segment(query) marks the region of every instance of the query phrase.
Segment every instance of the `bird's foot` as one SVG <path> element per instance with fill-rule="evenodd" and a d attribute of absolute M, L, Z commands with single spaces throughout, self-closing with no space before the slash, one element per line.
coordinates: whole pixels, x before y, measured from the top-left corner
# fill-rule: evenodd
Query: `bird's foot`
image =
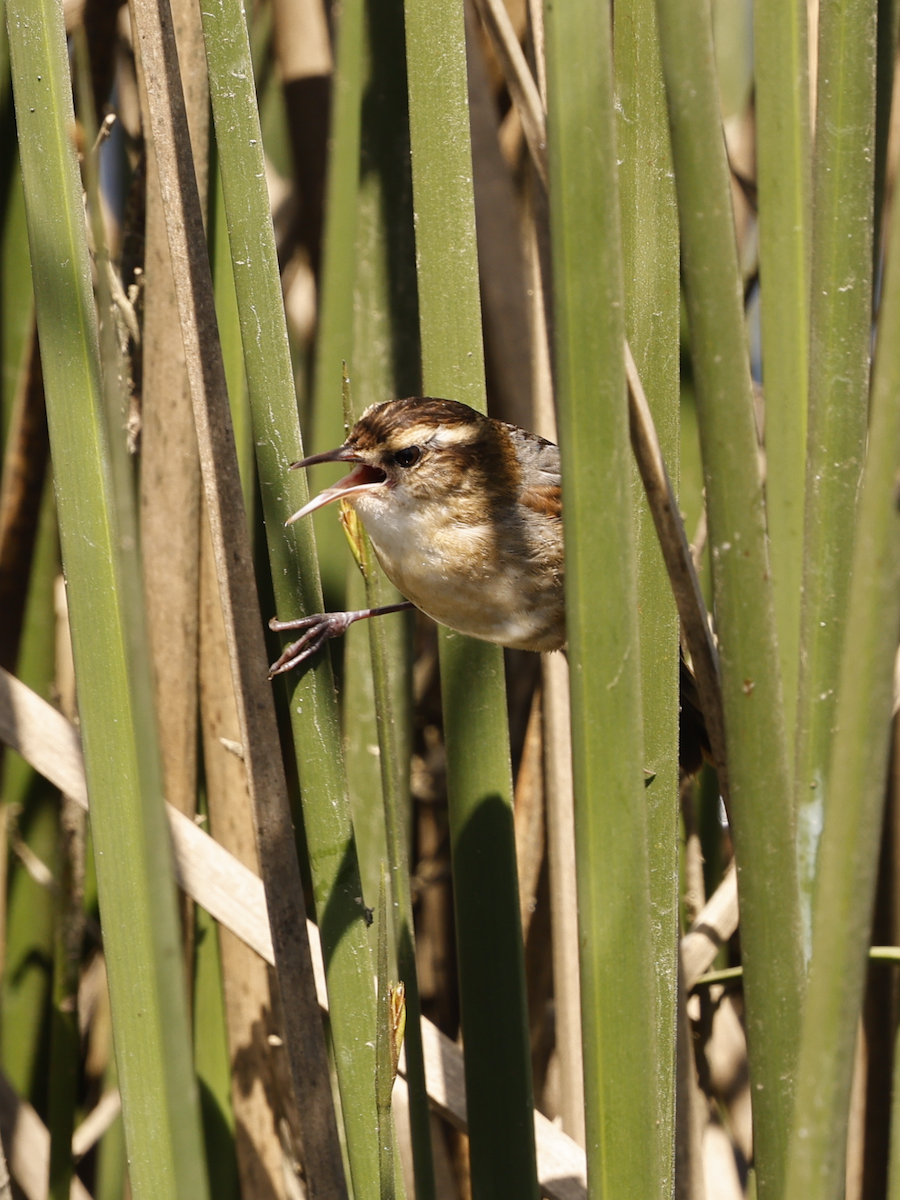
<path fill-rule="evenodd" d="M 269 623 L 269 628 L 275 632 L 290 630 L 303 630 L 301 636 L 285 648 L 281 655 L 269 669 L 268 678 L 290 671 L 316 654 L 328 640 L 343 635 L 352 623 L 371 617 L 410 609 L 414 606 L 408 601 L 397 604 L 374 608 L 345 612 L 322 613 L 283 622 L 273 618 Z"/>
<path fill-rule="evenodd" d="M 269 628 L 276 632 L 291 629 L 303 629 L 302 635 L 284 649 L 280 657 L 270 666 L 268 678 L 287 672 L 300 665 L 319 651 L 327 640 L 343 635 L 355 619 L 359 619 L 360 614 L 352 612 L 337 612 L 316 614 L 293 621 L 279 622 L 273 618 L 269 623 Z"/>

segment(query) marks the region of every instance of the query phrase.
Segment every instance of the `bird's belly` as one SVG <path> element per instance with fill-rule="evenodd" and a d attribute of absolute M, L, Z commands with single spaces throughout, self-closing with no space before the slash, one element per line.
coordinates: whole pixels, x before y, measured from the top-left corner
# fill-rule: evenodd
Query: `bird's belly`
<path fill-rule="evenodd" d="M 383 567 L 402 594 L 433 619 L 461 633 L 508 647 L 541 651 L 561 648 L 565 640 L 562 607 L 518 577 L 518 572 L 497 572 L 486 578 L 473 578 L 469 572 L 448 570 L 432 573 L 406 569 L 395 570 L 390 562 L 384 561 Z"/>
<path fill-rule="evenodd" d="M 561 648 L 565 642 L 563 585 L 560 573 L 498 556 L 490 527 L 426 526 L 408 516 L 399 530 L 392 521 L 375 519 L 360 511 L 382 569 L 400 592 L 433 619 L 461 633 L 509 647 L 541 651 Z"/>

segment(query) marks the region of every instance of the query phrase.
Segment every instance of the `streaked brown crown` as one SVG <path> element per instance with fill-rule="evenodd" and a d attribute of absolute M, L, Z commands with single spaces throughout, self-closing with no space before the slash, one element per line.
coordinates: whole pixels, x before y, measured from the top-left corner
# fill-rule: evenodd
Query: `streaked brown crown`
<path fill-rule="evenodd" d="M 452 400 L 424 397 L 410 397 L 375 404 L 367 408 L 351 432 L 350 441 L 362 451 L 373 450 L 388 446 L 394 449 L 408 443 L 407 434 L 419 427 L 439 426 L 463 428 L 470 427 L 475 431 L 490 420 L 463 403 Z"/>
<path fill-rule="evenodd" d="M 461 521 L 479 522 L 485 519 L 484 504 L 510 503 L 518 493 L 521 476 L 520 464 L 505 426 L 456 401 L 426 397 L 390 401 L 368 408 L 351 432 L 346 444 L 367 461 L 384 469 L 389 479 L 401 480 L 407 493 L 426 499 L 454 493 Z M 423 452 L 414 468 L 403 471 L 392 464 L 395 452 L 415 445 Z"/>

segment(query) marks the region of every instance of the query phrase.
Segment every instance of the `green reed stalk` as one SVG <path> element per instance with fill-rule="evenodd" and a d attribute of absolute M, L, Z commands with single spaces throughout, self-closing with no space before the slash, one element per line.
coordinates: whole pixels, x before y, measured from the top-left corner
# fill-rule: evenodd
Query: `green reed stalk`
<path fill-rule="evenodd" d="M 240 1186 L 235 1147 L 235 1120 L 231 1088 L 231 1065 L 229 1057 L 223 989 L 223 976 L 216 921 L 198 904 L 195 909 L 195 932 L 193 974 L 193 1021 L 194 1059 L 201 1090 L 201 1103 L 211 1191 L 217 1200 L 240 1200 Z"/>
<path fill-rule="evenodd" d="M 8 175 L 6 196 L 0 193 L 0 215 L 2 219 L 2 240 L 0 244 L 0 297 L 5 315 L 0 332 L 0 352 L 4 366 L 0 389 L 0 434 L 5 442 L 20 381 L 23 360 L 33 326 L 32 279 L 18 149 L 14 146 L 6 146 L 0 142 L 0 169 L 0 182 Z"/>
<path fill-rule="evenodd" d="M 50 1138 L 49 1200 L 69 1200 L 75 1166 L 72 1153 L 72 1135 L 75 1127 L 81 1050 L 78 998 L 84 927 L 83 901 L 85 838 L 86 825 L 85 814 L 73 800 L 63 797 L 60 818 L 60 845 L 53 975 L 53 1003 L 51 1013 L 48 1110 L 47 1121 Z"/>
<path fill-rule="evenodd" d="M 251 419 L 240 333 L 240 322 L 235 292 L 221 177 L 218 167 L 218 155 L 214 137 L 211 141 L 208 233 L 217 319 L 220 335 L 245 508 L 249 527 L 253 529 L 256 498 L 255 461 Z"/>
<path fill-rule="evenodd" d="M 46 965 L 53 956 L 53 900 L 12 857 L 2 879 L 4 901 L 0 907 L 0 932 L 3 938 L 2 1007 L 0 1014 L 0 1054 L 6 1075 L 21 1094 L 34 1097 L 41 1073 L 38 1051 L 45 1027 L 50 982 Z M 8 196 L 0 198 L 3 225 L 0 241 L 0 358 L 2 365 L 0 426 L 6 439 L 23 408 L 25 377 L 30 367 L 29 341 L 34 334 L 31 263 L 17 148 L 0 142 L 0 154 L 8 155 Z M 48 475 L 44 482 L 16 662 L 8 664 L 23 681 L 44 696 L 50 696 L 54 678 L 54 581 L 60 570 L 57 521 L 52 482 Z M 11 827 L 15 828 L 34 852 L 50 866 L 55 862 L 57 840 L 58 794 L 20 757 L 0 750 L 0 837 L 5 848 Z M 10 635 L 9 592 L 1 585 L 6 639 Z M 5 87 L 11 88 L 7 55 Z"/>
<path fill-rule="evenodd" d="M 132 494 L 121 485 L 128 473 L 121 425 L 104 413 L 96 320 L 74 143 L 71 86 L 61 9 L 47 2 L 8 5 L 8 23 L 39 326 L 87 774 L 92 802 L 92 827 L 133 1194 L 137 1197 L 202 1198 L 208 1194 L 182 972 L 170 969 L 179 959 L 180 936 L 174 887 L 170 840 L 164 811 L 149 666 L 146 653 Z"/>
<path fill-rule="evenodd" d="M 763 379 L 766 399 L 767 513 L 786 723 L 790 738 L 796 710 L 803 538 L 809 339 L 810 156 L 808 55 L 805 5 L 772 0 L 757 0 L 754 6 L 754 54 L 758 176 Z"/>
<path fill-rule="evenodd" d="M 478 1200 L 537 1197 L 530 1054 L 512 811 L 512 790 L 502 651 L 441 629 L 440 648 L 454 887 L 473 1195 Z M 463 6 L 455 0 L 435 4 L 406 0 L 406 25 L 410 132 L 415 210 L 423 389 L 425 394 L 456 399 L 484 411 L 485 391 L 468 108 Z"/>
<path fill-rule="evenodd" d="M 659 1196 L 663 1176 L 672 1168 L 660 1163 L 658 1130 L 647 1114 L 660 1112 L 657 1091 L 656 983 L 653 976 L 641 705 L 641 659 L 638 628 L 631 466 L 624 366 L 625 331 L 609 7 L 586 2 L 547 6 L 548 141 L 560 435 L 565 519 L 567 615 L 571 672 L 572 728 L 588 1176 L 591 1193 L 628 1198 Z"/>
<path fill-rule="evenodd" d="M 750 1070 L 753 1089 L 755 1162 L 760 1200 L 781 1194 L 793 1088 L 793 1066 L 799 1035 L 799 1009 L 803 985 L 793 811 L 771 579 L 767 553 L 763 488 L 759 468 L 740 277 L 714 61 L 710 8 L 706 0 L 657 0 L 673 149 L 682 244 L 682 271 L 686 291 L 708 509 L 716 625 L 719 640 L 734 848 L 740 871 L 742 949 Z"/>
<path fill-rule="evenodd" d="M 392 927 L 398 978 L 405 985 L 408 1017 L 406 1039 L 410 1116 L 417 1200 L 428 1200 L 435 1188 L 432 1156 L 430 1112 L 425 1077 L 421 1031 L 421 1005 L 417 978 L 412 893 L 409 869 L 409 848 L 405 810 L 408 792 L 404 782 L 408 769 L 400 754 L 404 740 L 400 737 L 394 718 L 390 673 L 387 630 L 381 621 L 372 620 L 369 625 L 374 696 L 378 725 L 379 757 L 390 882 Z M 366 545 L 366 605 L 376 607 L 395 601 L 393 596 L 387 597 L 370 547 Z M 403 668 L 402 660 L 394 654 L 392 666 Z"/>
<path fill-rule="evenodd" d="M 677 212 L 654 0 L 621 0 L 615 6 L 617 127 L 626 331 L 646 391 L 671 480 L 678 488 L 680 448 L 679 396 L 679 257 Z M 678 767 L 679 622 L 665 565 L 641 485 L 635 474 L 634 482 L 644 750 L 643 767 L 652 777 L 646 789 L 653 951 L 657 987 L 659 1168 L 660 1195 L 669 1193 L 674 1157 L 675 1071 L 675 1027 L 677 1000 L 679 774 Z"/>
<path fill-rule="evenodd" d="M 46 965 L 53 956 L 53 921 L 55 904 L 51 895 L 32 879 L 22 863 L 11 859 L 5 883 L 2 1008 L 0 1012 L 0 1052 L 6 1076 L 21 1095 L 33 1097 L 41 1075 L 39 1049 L 45 1028 L 50 981 Z M 60 571 L 58 527 L 52 481 L 48 479 L 45 484 L 16 671 L 17 677 L 43 695 L 50 696 L 54 678 L 54 582 Z M 59 794 L 21 758 L 6 751 L 3 756 L 2 835 L 5 846 L 12 826 L 17 830 L 33 852 L 53 869 L 58 845 Z M 27 232 L 23 227 L 19 232 L 27 244 Z"/>
<path fill-rule="evenodd" d="M 344 734 L 344 750 L 353 823 L 357 841 L 363 893 L 368 899 L 377 895 L 382 864 L 388 862 L 380 765 L 375 755 L 380 753 L 372 672 L 370 633 L 364 621 L 350 627 L 343 639 L 342 688 L 342 723 Z M 356 563 L 350 562 L 345 599 L 349 610 L 367 607 L 365 582 Z"/>
<path fill-rule="evenodd" d="M 897 490 L 900 477 L 900 346 L 896 336 L 900 315 L 900 204 L 893 204 L 889 249 L 875 360 L 866 460 L 855 533 L 829 781 L 836 802 L 826 805 L 813 917 L 813 950 L 798 1067 L 798 1083 L 785 1196 L 838 1197 L 845 1195 L 846 1139 L 855 1048 L 865 985 L 892 727 L 893 668 L 900 626 L 900 509 Z"/>
<path fill-rule="evenodd" d="M 318 323 L 313 380 L 310 452 L 321 452 L 341 444 L 344 437 L 344 415 L 341 398 L 343 364 L 352 362 L 354 343 L 354 289 L 357 272 L 357 231 L 360 178 L 360 158 L 365 70 L 365 0 L 351 0 L 341 5 L 332 86 L 332 104 Z M 314 514 L 322 577 L 326 595 L 342 593 L 347 549 L 332 512 Z M 314 493 L 333 481 L 333 470 L 324 464 L 310 469 L 308 477 Z"/>
<path fill-rule="evenodd" d="M 387 871 L 382 863 L 376 921 L 377 933 L 377 986 L 378 996 L 376 1022 L 376 1066 L 375 1085 L 377 1097 L 378 1132 L 380 1163 L 380 1200 L 396 1200 L 398 1181 L 395 1174 L 395 1143 L 392 1113 L 392 1089 L 394 1073 L 392 1066 L 392 1036 L 389 999 L 391 984 L 389 969 L 387 900 L 388 884 Z M 402 1194 L 402 1176 L 399 1181 Z"/>
<path fill-rule="evenodd" d="M 354 350 L 352 364 L 354 409 L 357 414 L 373 402 L 418 393 L 420 374 L 414 242 L 402 1 L 380 2 L 368 11 L 366 76 L 357 221 Z M 407 614 L 370 621 L 368 633 L 381 774 L 379 820 L 390 873 L 393 934 L 398 976 L 406 987 L 406 1050 L 412 1144 L 417 1200 L 430 1200 L 435 1191 L 430 1112 L 426 1090 L 420 1026 L 421 1006 L 418 987 L 409 857 L 410 662 Z M 366 538 L 366 604 L 373 608 L 402 599 L 378 568 Z"/>
<path fill-rule="evenodd" d="M 804 918 L 807 922 L 815 884 L 817 844 L 829 798 L 828 775 L 849 590 L 855 514 L 864 454 L 868 401 L 872 289 L 872 254 L 875 111 L 875 0 L 854 3 L 826 0 L 820 6 L 819 67 L 814 174 L 809 382 L 809 427 L 806 466 L 806 504 L 795 783 Z"/>
<path fill-rule="evenodd" d="M 288 471 L 288 464 L 303 456 L 269 203 L 247 29 L 239 2 L 218 0 L 204 6 L 203 16 L 215 126 L 252 414 L 262 501 L 276 603 L 281 616 L 323 611 L 322 594 L 309 521 L 283 529 L 285 518 L 302 506 L 308 495 L 304 473 Z M 355 1200 L 377 1195 L 379 1173 L 374 1088 L 374 973 L 353 832 L 330 658 L 326 655 L 287 682 L 313 888 L 329 984 L 330 1019 Z"/>

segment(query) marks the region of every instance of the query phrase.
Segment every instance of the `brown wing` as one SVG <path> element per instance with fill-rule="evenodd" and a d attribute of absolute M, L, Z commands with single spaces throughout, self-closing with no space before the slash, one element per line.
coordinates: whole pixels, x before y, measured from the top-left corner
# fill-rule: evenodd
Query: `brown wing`
<path fill-rule="evenodd" d="M 560 519 L 562 514 L 561 493 L 560 453 L 556 445 L 520 428 L 508 424 L 507 429 L 513 441 L 522 470 L 519 497 L 520 503 L 539 514 Z"/>

